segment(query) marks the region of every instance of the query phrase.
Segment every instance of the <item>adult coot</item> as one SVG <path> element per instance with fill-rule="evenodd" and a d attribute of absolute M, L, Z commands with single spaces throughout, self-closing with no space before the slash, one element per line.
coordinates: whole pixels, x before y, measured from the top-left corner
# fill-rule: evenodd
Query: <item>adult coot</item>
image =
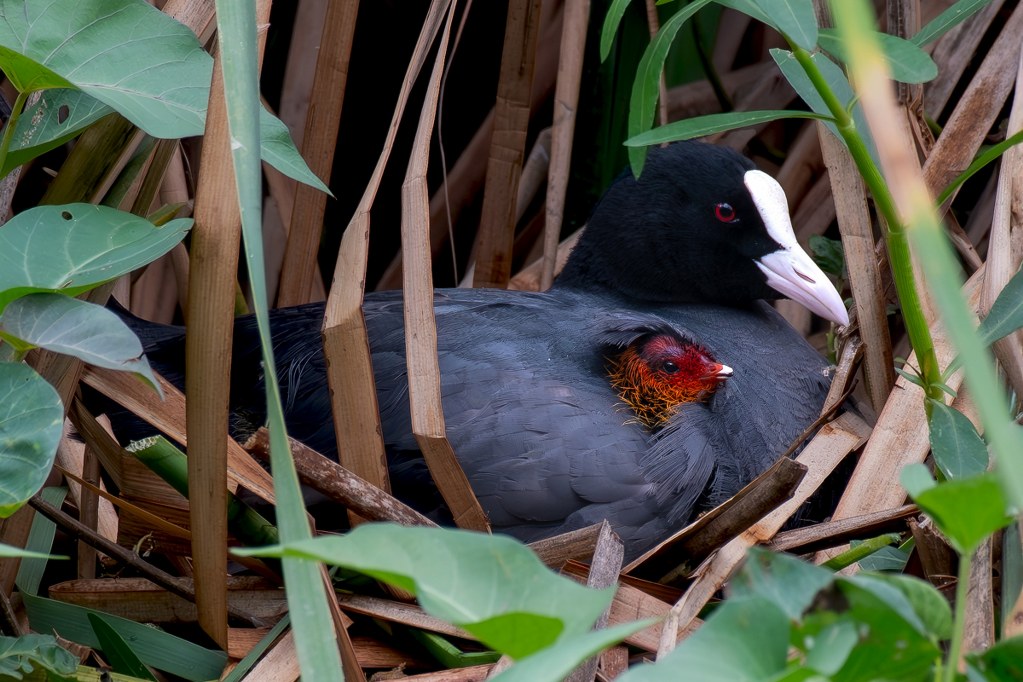
<path fill-rule="evenodd" d="M 435 300 L 444 409 L 449 439 L 494 529 L 528 541 L 609 519 L 633 557 L 684 525 L 697 512 L 727 498 L 772 463 L 818 415 L 829 386 L 828 363 L 763 300 L 788 296 L 827 319 L 843 325 L 849 321 L 838 291 L 795 241 L 782 187 L 737 152 L 703 143 L 683 142 L 652 150 L 639 180 L 626 171 L 605 193 L 553 288 L 542 293 L 472 289 L 437 290 Z M 429 513 L 444 514 L 412 434 L 408 404 L 401 292 L 368 293 L 364 305 L 394 493 Z M 290 434 L 325 454 L 337 457 L 321 342 L 322 303 L 271 311 L 271 329 Z M 242 316 L 235 325 L 232 390 L 232 429 L 239 438 L 263 423 L 266 411 L 255 319 Z M 174 382 L 183 382 L 184 330 L 129 318 L 155 368 Z M 666 395 L 664 388 L 678 371 L 694 384 L 680 394 Z"/>

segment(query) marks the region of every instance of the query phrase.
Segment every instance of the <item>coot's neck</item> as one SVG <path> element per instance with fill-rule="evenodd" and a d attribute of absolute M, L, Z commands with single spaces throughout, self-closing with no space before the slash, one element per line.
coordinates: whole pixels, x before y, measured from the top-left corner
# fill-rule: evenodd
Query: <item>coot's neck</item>
<path fill-rule="evenodd" d="M 639 250 L 629 243 L 622 230 L 605 229 L 604 223 L 594 218 L 581 236 L 552 286 L 557 290 L 572 290 L 627 299 L 638 302 L 665 304 L 674 303 L 695 303 L 701 300 L 700 294 L 679 282 L 670 267 L 665 268 L 666 263 L 650 262 L 657 260 L 657 255 Z"/>
<path fill-rule="evenodd" d="M 654 286 L 654 282 L 646 281 L 641 277 L 622 277 L 619 273 L 609 269 L 605 263 L 592 263 L 586 259 L 569 259 L 551 289 L 563 291 L 576 291 L 645 303 L 669 304 L 674 303 L 693 303 L 698 302 L 696 298 L 686 296 L 684 292 L 679 292 L 668 282 L 660 282 L 660 287 Z"/>

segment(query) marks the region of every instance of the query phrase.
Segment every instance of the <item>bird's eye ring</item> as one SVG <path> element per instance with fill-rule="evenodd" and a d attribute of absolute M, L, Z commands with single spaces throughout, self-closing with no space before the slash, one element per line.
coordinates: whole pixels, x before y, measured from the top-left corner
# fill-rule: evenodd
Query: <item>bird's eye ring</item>
<path fill-rule="evenodd" d="M 734 208 L 731 204 L 724 202 L 715 205 L 715 216 L 720 222 L 729 223 L 733 223 L 738 220 L 736 212 Z"/>

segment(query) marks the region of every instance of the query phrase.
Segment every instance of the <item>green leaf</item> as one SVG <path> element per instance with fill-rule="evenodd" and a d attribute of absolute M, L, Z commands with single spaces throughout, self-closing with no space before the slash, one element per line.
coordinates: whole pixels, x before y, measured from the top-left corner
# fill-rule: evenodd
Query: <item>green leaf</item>
<path fill-rule="evenodd" d="M 182 240 L 192 223 L 192 219 L 178 219 L 159 227 L 138 216 L 111 208 L 86 204 L 70 204 L 62 206 L 39 206 L 18 214 L 0 230 L 0 311 L 12 300 L 33 292 L 48 291 L 76 295 L 129 272 L 160 257 Z"/>
<path fill-rule="evenodd" d="M 977 156 L 967 169 L 955 177 L 942 191 L 935 202 L 939 206 L 944 204 L 956 190 L 983 168 L 997 159 L 1007 150 L 1023 141 L 1023 129 L 996 144 L 986 147 L 983 152 Z"/>
<path fill-rule="evenodd" d="M 323 537 L 242 552 L 259 556 L 300 557 L 319 560 L 360 572 L 416 594 L 422 607 L 430 614 L 462 627 L 487 645 L 514 658 L 522 658 L 565 638 L 587 632 L 609 603 L 614 590 L 592 590 L 553 573 L 526 547 L 509 537 L 437 528 L 408 528 L 391 524 L 363 524 L 345 536 Z"/>
<path fill-rule="evenodd" d="M 114 112 L 112 108 L 79 90 L 61 89 L 47 92 L 34 106 L 27 108 L 19 119 L 8 155 L 0 171 L 0 178 L 11 170 L 72 139 L 98 120 Z M 328 187 L 311 171 L 295 145 L 285 124 L 261 105 L 259 113 L 260 147 L 261 159 L 290 178 L 331 194 Z M 192 135 L 202 134 L 201 130 L 183 132 Z M 205 117 L 205 102 L 202 113 Z"/>
<path fill-rule="evenodd" d="M 26 3 L 21 0 L 0 0 L 0 55 L 5 71 L 20 91 L 75 86 L 121 113 L 126 118 L 153 136 L 171 138 L 186 136 L 181 131 L 202 131 L 213 64 L 190 29 L 141 0 L 53 0 L 43 3 Z"/>
<path fill-rule="evenodd" d="M 900 572 L 904 570 L 910 556 L 908 552 L 902 549 L 890 546 L 886 546 L 868 556 L 861 559 L 858 563 L 861 569 L 869 571 L 880 572 Z"/>
<path fill-rule="evenodd" d="M 99 647 L 115 672 L 137 678 L 155 681 L 156 679 L 145 665 L 132 650 L 130 646 L 105 617 L 97 613 L 88 613 L 87 617 L 95 633 L 97 639 L 100 643 Z"/>
<path fill-rule="evenodd" d="M 960 0 L 932 20 L 917 33 L 911 40 L 916 45 L 922 47 L 935 40 L 985 7 L 990 4 L 991 0 Z"/>
<path fill-rule="evenodd" d="M 931 518 L 952 544 L 954 548 L 962 554 L 972 553 L 988 535 L 1006 526 L 1012 519 L 1007 510 L 1007 502 L 1003 488 L 996 475 L 987 473 L 974 477 L 944 482 L 913 496 L 915 502 Z"/>
<path fill-rule="evenodd" d="M 861 574 L 886 583 L 900 591 L 909 603 L 927 632 L 935 638 L 941 640 L 951 637 L 953 624 L 951 607 L 947 599 L 931 584 L 912 576 L 897 574 Z"/>
<path fill-rule="evenodd" d="M 988 468 L 989 454 L 985 443 L 970 420 L 958 410 L 932 399 L 931 401 L 930 440 L 935 462 L 947 479 L 959 479 L 983 473 Z"/>
<path fill-rule="evenodd" d="M 0 679 L 11 680 L 19 680 L 39 668 L 58 676 L 73 676 L 78 666 L 78 659 L 68 651 L 60 646 L 52 635 L 28 634 L 20 637 L 0 637 Z M 43 679 L 43 676 L 33 676 L 33 679 Z"/>
<path fill-rule="evenodd" d="M 98 100 L 79 90 L 63 88 L 47 91 L 35 104 L 26 108 L 18 120 L 7 156 L 0 170 L 0 177 L 6 176 L 13 169 L 71 140 L 93 123 L 114 111 Z"/>
<path fill-rule="evenodd" d="M 910 496 L 914 497 L 936 486 L 937 484 L 926 465 L 919 463 L 904 466 L 900 473 L 900 482 Z"/>
<path fill-rule="evenodd" d="M 874 36 L 885 55 L 892 78 L 902 83 L 926 83 L 935 79 L 938 74 L 938 66 L 928 53 L 907 40 L 884 33 L 876 32 Z M 848 61 L 845 42 L 835 29 L 821 29 L 819 38 L 820 46 L 843 61 Z"/>
<path fill-rule="evenodd" d="M 494 682 L 559 682 L 588 658 L 655 622 L 651 620 L 644 620 L 623 623 L 604 629 L 584 633 L 565 638 L 555 646 L 549 647 L 516 662 L 513 666 L 494 678 Z"/>
<path fill-rule="evenodd" d="M 824 77 L 829 88 L 851 113 L 856 130 L 863 140 L 875 164 L 880 167 L 875 145 L 862 110 L 842 69 L 826 56 L 820 53 L 814 53 L 811 57 Z M 812 111 L 828 118 L 825 124 L 838 139 L 844 141 L 830 117 L 830 111 L 822 98 L 792 52 L 776 48 L 769 51 L 786 79 Z"/>
<path fill-rule="evenodd" d="M 790 619 L 797 620 L 810 606 L 818 592 L 833 581 L 834 575 L 831 571 L 800 560 L 788 554 L 776 553 L 754 547 L 749 550 L 746 561 L 739 573 L 730 581 L 730 597 L 740 599 L 760 598 L 770 601 Z"/>
<path fill-rule="evenodd" d="M 64 414 L 60 399 L 53 387 L 30 367 L 20 363 L 0 363 L 0 518 L 6 518 L 16 511 L 40 489 L 50 472 L 62 432 Z"/>
<path fill-rule="evenodd" d="M 35 557 L 22 558 L 15 579 L 15 585 L 22 594 L 38 595 L 50 559 Z M 54 523 L 41 514 L 33 514 L 29 534 L 24 544 L 26 549 L 36 553 L 47 555 L 52 551 L 57 528 Z M 38 498 L 49 505 L 60 508 L 67 496 L 69 489 L 65 486 L 46 486 L 39 491 Z"/>
<path fill-rule="evenodd" d="M 605 61 L 610 53 L 611 47 L 623 17 L 631 0 L 613 0 L 609 8 L 602 26 L 600 41 L 600 58 L 601 62 Z"/>
<path fill-rule="evenodd" d="M 818 38 L 818 28 L 812 0 L 718 0 L 719 4 L 739 11 L 773 28 L 789 41 L 808 51 L 815 50 Z"/>
<path fill-rule="evenodd" d="M 257 113 L 260 107 L 255 3 L 217 0 L 216 14 L 224 92 L 237 201 L 240 212 L 244 252 L 260 339 L 267 408 L 267 423 L 270 433 L 271 464 L 277 496 L 276 517 L 281 538 L 287 541 L 300 541 L 311 536 L 300 488 L 289 448 L 269 331 L 268 302 L 262 239 L 262 177 Z M 335 625 L 327 606 L 327 590 L 321 579 L 321 566 L 287 557 L 282 564 L 289 608 L 296 616 L 292 621 L 297 657 L 305 678 L 330 680 L 343 678 L 341 657 L 336 646 Z"/>
<path fill-rule="evenodd" d="M 74 356 L 89 364 L 106 368 L 137 373 L 159 391 L 158 384 L 146 359 L 139 339 L 116 314 L 99 305 L 55 293 L 38 293 L 24 296 L 8 304 L 0 315 L 0 335 L 10 335 L 32 346 Z"/>
<path fill-rule="evenodd" d="M 287 127 L 283 122 L 261 106 L 259 113 L 260 158 L 288 177 L 320 190 L 333 197 L 329 189 L 310 169 L 296 147 Z"/>
<path fill-rule="evenodd" d="M 49 554 L 31 551 L 0 543 L 0 558 L 17 558 L 54 559 L 67 559 L 67 556 Z"/>
<path fill-rule="evenodd" d="M 71 604 L 23 593 L 23 597 L 30 624 L 33 630 L 45 632 L 54 632 L 61 637 L 94 648 L 101 647 L 88 618 L 90 614 L 100 616 L 119 633 L 122 638 L 132 643 L 133 651 L 148 666 L 194 682 L 202 682 L 219 678 L 227 661 L 227 655 L 220 651 L 210 650 L 150 626 Z"/>
<path fill-rule="evenodd" d="M 251 648 L 244 658 L 237 663 L 232 669 L 220 678 L 221 682 L 243 682 L 251 669 L 261 660 L 264 654 L 271 649 L 278 639 L 291 625 L 290 615 L 286 612 L 269 631 L 264 634 L 257 644 Z"/>
<path fill-rule="evenodd" d="M 20 0 L 0 0 L 0 64 L 20 91 L 63 88 L 62 93 L 26 110 L 18 123 L 11 152 L 0 170 L 0 175 L 79 134 L 88 125 L 114 110 L 154 137 L 170 139 L 203 135 L 213 63 L 190 29 L 141 0 L 51 0 L 27 5 Z M 328 189 L 307 167 L 283 123 L 261 107 L 262 159 L 289 177 L 329 193 Z"/>
<path fill-rule="evenodd" d="M 820 268 L 827 273 L 839 278 L 844 277 L 845 269 L 844 249 L 840 240 L 833 239 L 820 235 L 811 235 L 808 241 L 814 260 Z"/>
<path fill-rule="evenodd" d="M 683 641 L 669 654 L 654 664 L 634 667 L 618 678 L 618 682 L 675 682 L 679 680 L 699 680 L 703 682 L 733 682 L 739 680 L 765 680 L 784 671 L 789 643 L 790 624 L 784 613 L 771 601 L 760 598 L 730 599 L 714 611 L 697 631 Z"/>
<path fill-rule="evenodd" d="M 854 622 L 860 635 L 860 642 L 851 652 L 840 673 L 834 679 L 853 680 L 924 680 L 941 652 L 929 631 L 928 625 L 915 610 L 914 605 L 888 578 L 876 575 L 862 574 L 847 578 L 838 577 L 835 584 L 847 602 L 841 616 Z"/>
<path fill-rule="evenodd" d="M 691 139 L 729 130 L 756 125 L 782 119 L 813 119 L 829 121 L 834 119 L 814 113 L 783 110 L 766 111 L 731 112 L 712 114 L 676 121 L 647 131 L 629 138 L 624 144 L 630 147 L 643 147 L 666 142 Z"/>
<path fill-rule="evenodd" d="M 835 676 L 842 668 L 859 640 L 856 624 L 848 620 L 844 620 L 825 626 L 811 638 L 811 643 L 808 649 L 805 663 L 807 667 L 819 673 L 830 676 Z"/>
<path fill-rule="evenodd" d="M 644 52 L 639 63 L 631 94 L 628 124 L 628 137 L 632 138 L 649 130 L 653 122 L 659 95 L 660 79 L 666 57 L 677 33 L 685 23 L 700 9 L 708 4 L 712 0 L 695 0 L 677 11 L 669 20 L 664 23 Z M 641 173 L 646 154 L 645 148 L 639 147 L 629 149 L 630 164 L 636 176 Z"/>
<path fill-rule="evenodd" d="M 938 67 L 930 56 L 914 43 L 899 37 L 875 31 L 874 36 L 886 57 L 893 79 L 905 83 L 923 83 L 934 79 L 938 73 Z M 843 62 L 847 62 L 847 47 L 843 39 L 835 29 L 820 29 L 819 46 Z"/>
<path fill-rule="evenodd" d="M 917 374 L 902 368 L 896 367 L 895 370 L 897 374 L 911 383 L 924 389 L 924 380 Z"/>
<path fill-rule="evenodd" d="M 983 344 L 988 345 L 1023 327 L 1023 270 L 1019 270 L 999 293 L 988 314 L 977 329 Z"/>
<path fill-rule="evenodd" d="M 983 651 L 966 654 L 967 665 L 971 670 L 982 676 L 981 679 L 991 682 L 1014 682 L 1023 679 L 1023 637 L 1018 636 L 1003 640 Z"/>

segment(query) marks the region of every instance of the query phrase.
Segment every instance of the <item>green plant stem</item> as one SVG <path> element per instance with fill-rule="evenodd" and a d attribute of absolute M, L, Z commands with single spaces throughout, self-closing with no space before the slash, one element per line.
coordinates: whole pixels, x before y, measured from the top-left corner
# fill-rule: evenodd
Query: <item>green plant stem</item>
<path fill-rule="evenodd" d="M 6 123 L 2 139 L 0 142 L 0 167 L 4 166 L 13 137 L 13 132 L 16 127 L 21 114 L 27 102 L 28 97 L 30 93 L 26 92 L 19 92 L 14 103 L 13 103 L 10 117 Z"/>
<path fill-rule="evenodd" d="M 843 569 L 899 541 L 901 537 L 896 533 L 889 533 L 866 540 L 832 558 L 822 565 L 826 568 L 835 571 Z"/>
<path fill-rule="evenodd" d="M 790 42 L 790 48 L 825 103 L 834 118 L 835 124 L 872 195 L 876 206 L 886 225 L 885 234 L 890 263 L 908 334 L 913 348 L 917 355 L 925 392 L 928 398 L 942 400 L 941 376 L 929 327 L 925 318 L 916 286 L 906 232 L 899 219 L 894 200 L 877 166 L 874 162 L 848 111 L 832 90 L 808 51 Z M 925 409 L 929 419 L 931 407 L 925 400 Z"/>
<path fill-rule="evenodd" d="M 954 682 L 958 665 L 965 627 L 966 610 L 973 553 L 965 552 L 960 555 L 955 598 L 953 629 L 948 655 L 943 672 L 943 682 Z"/>

